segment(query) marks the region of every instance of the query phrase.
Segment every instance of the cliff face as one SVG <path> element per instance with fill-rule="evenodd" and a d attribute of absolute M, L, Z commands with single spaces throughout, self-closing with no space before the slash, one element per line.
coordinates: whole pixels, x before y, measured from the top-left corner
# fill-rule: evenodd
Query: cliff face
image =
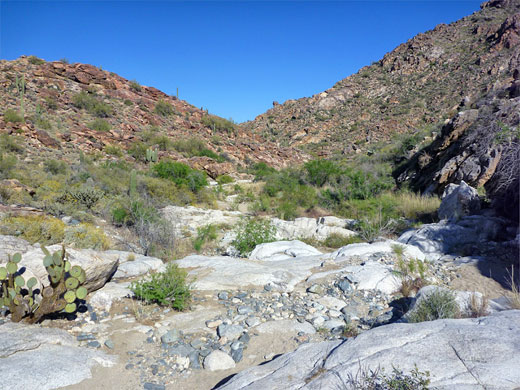
<path fill-rule="evenodd" d="M 263 161 L 275 167 L 302 161 L 303 154 L 290 148 L 280 147 L 271 142 L 267 142 L 257 135 L 251 135 L 229 121 L 213 116 L 174 96 L 170 96 L 153 87 L 147 87 L 91 65 L 48 62 L 32 57 L 23 57 L 13 61 L 0 61 L 0 132 L 20 134 L 25 137 L 27 152 L 38 154 L 44 151 L 59 158 L 72 159 L 80 150 L 87 153 L 104 152 L 108 145 L 121 149 L 126 159 L 133 160 L 126 152 L 141 143 L 159 150 L 159 156 L 187 161 L 192 167 L 205 169 L 212 176 L 235 171 L 237 165 L 249 161 Z M 204 143 L 208 150 L 224 157 L 217 160 L 207 156 L 191 157 L 168 146 L 165 136 L 172 142 L 196 137 Z M 10 121 L 4 114 L 9 110 L 20 113 L 21 105 L 19 90 L 16 85 L 16 79 L 22 80 L 22 75 L 25 81 L 23 103 L 25 122 Z M 164 110 L 156 108 L 159 103 Z M 98 126 L 91 126 L 97 120 Z"/>
<path fill-rule="evenodd" d="M 386 55 L 379 61 L 340 81 L 330 89 L 311 97 L 287 101 L 283 104 L 273 103 L 273 108 L 242 126 L 266 140 L 278 141 L 282 145 L 293 146 L 325 157 L 335 153 L 347 154 L 368 148 L 375 141 L 388 140 L 391 135 L 397 133 L 410 133 L 451 117 L 459 111 L 470 109 L 496 86 L 509 84 L 513 79 L 514 70 L 518 69 L 520 60 L 520 44 L 518 32 L 518 15 L 520 4 L 518 0 L 497 0 L 482 4 L 481 10 L 450 25 L 441 24 L 431 31 L 418 35 Z"/>

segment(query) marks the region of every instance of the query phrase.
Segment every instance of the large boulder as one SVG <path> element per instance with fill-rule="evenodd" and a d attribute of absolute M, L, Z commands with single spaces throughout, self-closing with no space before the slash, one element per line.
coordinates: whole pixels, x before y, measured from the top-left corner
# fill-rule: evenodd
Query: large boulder
<path fill-rule="evenodd" d="M 507 225 L 505 221 L 499 218 L 486 217 L 481 215 L 465 216 L 456 222 L 450 222 L 445 220 L 438 223 L 426 224 L 417 229 L 412 229 L 405 232 L 396 240 L 401 243 L 417 247 L 425 254 L 427 259 L 435 261 L 440 259 L 447 254 L 456 254 L 459 249 L 469 245 L 480 245 L 484 242 L 497 240 L 502 238 L 506 231 L 505 226 Z"/>
<path fill-rule="evenodd" d="M 257 245 L 250 255 L 249 258 L 253 260 L 272 261 L 284 260 L 296 257 L 321 255 L 322 253 L 315 248 L 298 240 L 291 241 L 279 241 L 261 244 Z"/>
<path fill-rule="evenodd" d="M 329 256 L 336 262 L 344 262 L 355 256 L 359 258 L 366 259 L 377 254 L 391 254 L 395 252 L 396 245 L 402 247 L 404 256 L 410 258 L 414 258 L 422 261 L 426 258 L 423 252 L 418 248 L 416 246 L 404 244 L 400 242 L 392 240 L 388 240 L 384 241 L 371 243 L 361 243 L 351 244 L 338 249 Z"/>
<path fill-rule="evenodd" d="M 0 263 L 7 262 L 8 256 L 16 253 L 24 253 L 35 248 L 35 247 L 25 240 L 14 236 L 4 235 L 0 235 Z"/>
<path fill-rule="evenodd" d="M 75 338 L 63 330 L 52 328 L 44 328 L 39 326 L 8 322 L 0 326 L 0 375 L 2 379 L 2 388 L 13 390 L 22 390 L 33 389 L 44 390 L 60 388 L 78 383 L 91 377 L 91 369 L 98 364 L 105 367 L 109 367 L 115 364 L 117 357 L 108 355 L 101 351 L 88 348 L 81 348 Z"/>
<path fill-rule="evenodd" d="M 442 201 L 438 211 L 438 215 L 440 219 L 457 220 L 464 216 L 475 214 L 480 210 L 480 200 L 476 190 L 468 185 L 463 181 L 461 181 L 460 185 L 453 184 L 449 184 L 446 188 L 442 197 Z"/>
<path fill-rule="evenodd" d="M 431 387 L 441 390 L 462 390 L 478 388 L 513 390 L 520 386 L 520 372 L 517 358 L 520 353 L 520 310 L 502 312 L 491 316 L 475 319 L 442 320 L 412 324 L 395 324 L 378 327 L 365 332 L 355 338 L 339 341 L 305 344 L 293 352 L 285 354 L 269 363 L 243 370 L 217 389 L 224 390 L 246 389 L 251 390 L 342 389 L 347 388 L 351 378 L 356 378 L 360 370 L 372 370 L 383 369 L 390 375 L 394 367 L 407 373 L 417 368 L 420 372 L 430 371 Z"/>
<path fill-rule="evenodd" d="M 86 278 L 84 285 L 90 293 L 102 287 L 113 274 L 116 270 L 118 265 L 118 258 L 113 256 L 107 255 L 99 251 L 85 249 L 77 250 L 79 249 L 66 248 L 68 259 L 72 265 L 79 265 L 85 270 Z M 49 283 L 47 276 L 47 272 L 43 264 L 43 259 L 45 255 L 41 249 L 37 248 L 23 254 L 21 262 L 18 264 L 27 268 L 45 285 Z M 61 245 L 54 245 L 47 248 L 51 253 L 62 249 Z"/>
<path fill-rule="evenodd" d="M 111 250 L 103 252 L 103 256 L 109 257 L 117 260 L 119 264 L 115 273 L 112 278 L 113 280 L 130 278 L 144 275 L 153 272 L 161 272 L 165 270 L 165 265 L 161 259 L 147 256 L 130 252 L 114 250 Z"/>

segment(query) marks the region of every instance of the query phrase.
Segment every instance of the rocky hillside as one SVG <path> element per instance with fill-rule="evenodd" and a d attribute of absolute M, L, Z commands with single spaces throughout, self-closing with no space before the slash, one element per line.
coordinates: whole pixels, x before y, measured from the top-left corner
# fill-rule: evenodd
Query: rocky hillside
<path fill-rule="evenodd" d="M 146 148 L 158 149 L 160 157 L 170 157 L 176 160 L 186 160 L 193 168 L 204 169 L 212 176 L 233 172 L 238 164 L 250 161 L 262 161 L 274 166 L 280 167 L 288 163 L 301 161 L 303 154 L 288 148 L 282 148 L 271 142 L 266 142 L 257 135 L 250 135 L 232 122 L 212 115 L 174 96 L 170 96 L 152 87 L 141 86 L 138 82 L 127 80 L 111 72 L 86 64 L 69 64 L 65 61 L 47 62 L 33 56 L 28 57 L 23 56 L 13 61 L 0 60 L 0 104 L 1 108 L 0 132 L 23 134 L 28 153 L 40 155 L 45 149 L 51 156 L 73 161 L 80 150 L 86 153 L 102 152 L 110 154 L 123 154 L 127 160 L 141 160 Z M 174 145 L 176 140 L 197 139 L 198 143 Z"/>
<path fill-rule="evenodd" d="M 267 140 L 276 141 L 285 146 L 294 146 L 321 156 L 329 156 L 336 152 L 347 154 L 368 148 L 372 143 L 389 139 L 394 133 L 411 133 L 430 127 L 433 131 L 438 124 L 460 111 L 471 108 L 488 92 L 499 85 L 509 85 L 520 62 L 520 34 L 519 20 L 520 2 L 516 0 L 494 0 L 482 4 L 481 10 L 449 25 L 441 24 L 432 30 L 416 36 L 384 56 L 381 60 L 363 68 L 359 72 L 336 83 L 332 88 L 313 96 L 296 100 L 289 100 L 282 104 L 274 103 L 272 108 L 243 127 Z"/>

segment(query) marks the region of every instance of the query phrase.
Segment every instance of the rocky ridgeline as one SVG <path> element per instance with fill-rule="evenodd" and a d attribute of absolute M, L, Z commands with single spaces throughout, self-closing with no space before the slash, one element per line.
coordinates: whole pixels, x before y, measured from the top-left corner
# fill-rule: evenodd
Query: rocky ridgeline
<path fill-rule="evenodd" d="M 509 302 L 503 298 L 485 300 L 482 294 L 471 291 L 454 291 L 456 302 L 463 316 L 490 315 L 479 319 L 442 320 L 417 324 L 405 324 L 423 299 L 459 277 L 459 268 L 473 263 L 484 269 L 494 261 L 498 250 L 518 246 L 519 232 L 508 231 L 504 220 L 476 213 L 474 194 L 463 185 L 448 191 L 439 211 L 443 221 L 407 231 L 396 240 L 382 239 L 373 243 L 351 244 L 327 254 L 287 235 L 289 231 L 299 235 L 306 226 L 313 226 L 307 233 L 314 234 L 325 226 L 343 229 L 354 222 L 331 217 L 315 220 L 313 225 L 306 219 L 278 226 L 278 231 L 286 240 L 258 245 L 249 257 L 191 255 L 175 262 L 194 276 L 192 305 L 188 311 L 181 313 L 156 306 L 143 306 L 131 299 L 130 282 L 165 267 L 161 260 L 128 252 L 116 251 L 70 250 L 69 261 L 85 270 L 90 293 L 85 306 L 73 320 L 47 319 L 40 325 L 13 324 L 7 319 L 0 324 L 2 359 L 0 373 L 12 389 L 50 389 L 76 384 L 92 376 L 91 368 L 99 365 L 136 380 L 120 388 L 169 389 L 181 382 L 193 384 L 209 375 L 217 375 L 209 387 L 231 373 L 251 367 L 221 386 L 225 389 L 306 388 L 333 387 L 358 370 L 360 364 L 372 368 L 380 366 L 390 371 L 396 363 L 402 370 L 412 370 L 414 364 L 432 373 L 432 384 L 438 388 L 465 388 L 479 383 L 483 386 L 501 384 L 502 388 L 515 388 L 520 382 L 513 358 L 518 352 L 515 329 L 520 325 L 520 312 L 508 310 Z M 403 258 L 428 262 L 425 277 L 432 285 L 424 287 L 414 297 L 404 298 L 399 293 L 404 280 L 396 273 Z M 43 254 L 38 245 L 32 246 L 18 238 L 4 236 L 0 239 L 2 255 L 23 252 L 23 265 L 38 276 Z M 189 213 L 201 212 L 188 207 L 185 211 L 185 223 L 189 224 Z M 253 367 L 284 352 L 291 352 L 260 366 Z M 35 375 L 23 376 L 23 372 L 30 369 Z M 499 383 L 491 372 L 500 372 Z M 51 381 L 43 372 L 53 371 Z M 482 311 L 475 314 L 476 306 Z"/>
<path fill-rule="evenodd" d="M 210 157 L 198 156 L 187 158 L 175 150 L 159 151 L 159 158 L 167 157 L 185 162 L 194 168 L 204 170 L 212 177 L 236 172 L 237 164 L 246 161 L 261 161 L 275 167 L 281 167 L 293 163 L 301 163 L 305 156 L 297 150 L 281 147 L 275 143 L 265 142 L 259 137 L 242 130 L 239 126 L 228 123 L 229 129 L 218 129 L 206 118 L 224 119 L 211 116 L 204 110 L 197 108 L 175 96 L 171 96 L 153 87 L 144 86 L 92 65 L 76 63 L 70 64 L 59 61 L 34 63 L 30 57 L 23 56 L 14 61 L 0 60 L 0 83 L 3 87 L 0 96 L 2 111 L 0 118 L 0 133 L 14 133 L 23 135 L 29 157 L 44 156 L 75 161 L 80 150 L 86 153 L 103 152 L 107 146 L 116 146 L 126 151 L 146 137 L 145 133 L 154 127 L 157 135 L 167 136 L 172 140 L 183 140 L 194 137 L 204 141 L 210 150 L 227 156 L 228 161 L 220 162 Z M 82 91 L 96 97 L 104 106 L 103 120 L 108 122 L 110 129 L 105 131 L 90 129 L 89 124 L 96 118 L 74 104 L 74 97 Z M 25 79 L 24 100 L 25 122 L 10 122 L 4 116 L 6 109 L 20 111 L 20 98 L 15 86 L 17 77 Z M 171 113 L 163 116 L 154 109 L 159 102 L 165 103 L 171 107 Z"/>

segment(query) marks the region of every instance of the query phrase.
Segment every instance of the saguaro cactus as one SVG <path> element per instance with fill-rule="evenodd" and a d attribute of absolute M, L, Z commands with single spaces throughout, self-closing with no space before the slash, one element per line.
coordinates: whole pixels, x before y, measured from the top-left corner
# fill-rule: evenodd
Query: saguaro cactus
<path fill-rule="evenodd" d="M 52 254 L 46 248 L 42 247 L 45 255 L 43 262 L 48 274 L 48 279 L 50 283 L 41 290 L 35 288 L 39 282 L 33 276 L 26 281 L 18 264 L 23 257 L 18 252 L 11 257 L 5 267 L 0 267 L 0 307 L 7 307 L 11 314 L 11 320 L 15 322 L 24 321 L 30 323 L 36 323 L 46 314 L 62 311 L 69 313 L 75 312 L 77 308 L 76 300 L 84 300 L 88 292 L 86 288 L 82 286 L 86 279 L 85 271 L 79 266 L 72 266 L 67 259 L 65 248 Z"/>
<path fill-rule="evenodd" d="M 157 150 L 153 150 L 150 148 L 146 150 L 146 161 L 150 163 L 151 162 L 157 162 L 158 158 Z"/>
<path fill-rule="evenodd" d="M 23 119 L 24 115 L 24 104 L 25 84 L 25 79 L 23 74 L 20 79 L 17 75 L 15 80 L 15 84 L 20 96 L 20 114 Z"/>

